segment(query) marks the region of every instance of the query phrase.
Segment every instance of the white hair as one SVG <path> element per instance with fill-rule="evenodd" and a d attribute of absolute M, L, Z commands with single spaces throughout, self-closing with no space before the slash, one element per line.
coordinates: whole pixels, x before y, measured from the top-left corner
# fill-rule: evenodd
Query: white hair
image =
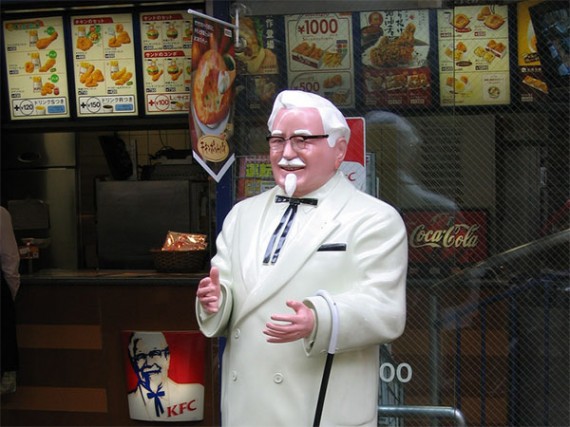
<path fill-rule="evenodd" d="M 281 109 L 314 108 L 318 110 L 322 121 L 324 132 L 329 135 L 328 142 L 329 146 L 333 147 L 339 138 L 345 138 L 348 144 L 350 137 L 350 129 L 344 116 L 332 102 L 316 94 L 297 90 L 286 90 L 279 93 L 274 102 L 273 109 L 267 123 L 270 132 L 273 131 L 273 124 L 276 116 Z"/>

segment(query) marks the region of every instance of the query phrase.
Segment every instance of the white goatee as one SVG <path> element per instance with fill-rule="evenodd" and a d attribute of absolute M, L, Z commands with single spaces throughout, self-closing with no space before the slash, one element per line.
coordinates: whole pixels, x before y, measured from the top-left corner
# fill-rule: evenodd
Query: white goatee
<path fill-rule="evenodd" d="M 286 194 L 290 197 L 292 197 L 295 192 L 297 183 L 297 176 L 291 173 L 286 176 L 285 181 L 285 190 Z"/>

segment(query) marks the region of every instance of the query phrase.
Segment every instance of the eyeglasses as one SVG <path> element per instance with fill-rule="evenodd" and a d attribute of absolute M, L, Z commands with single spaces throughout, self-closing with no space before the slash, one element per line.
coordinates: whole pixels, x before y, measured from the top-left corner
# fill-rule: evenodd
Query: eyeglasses
<path fill-rule="evenodd" d="M 311 144 L 309 141 L 315 139 L 319 139 L 328 138 L 329 135 L 298 135 L 292 136 L 288 138 L 284 138 L 270 135 L 265 138 L 269 144 L 271 151 L 277 152 L 281 152 L 283 151 L 287 141 L 290 141 L 293 149 L 298 152 L 304 150 Z"/>

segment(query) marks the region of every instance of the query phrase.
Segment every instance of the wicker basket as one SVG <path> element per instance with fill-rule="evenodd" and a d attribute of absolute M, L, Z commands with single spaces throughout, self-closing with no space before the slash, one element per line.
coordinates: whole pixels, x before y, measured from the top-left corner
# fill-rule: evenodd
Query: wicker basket
<path fill-rule="evenodd" d="M 159 249 L 151 250 L 153 256 L 155 268 L 158 272 L 171 273 L 190 273 L 204 271 L 208 254 L 208 250 L 182 251 L 163 251 Z"/>

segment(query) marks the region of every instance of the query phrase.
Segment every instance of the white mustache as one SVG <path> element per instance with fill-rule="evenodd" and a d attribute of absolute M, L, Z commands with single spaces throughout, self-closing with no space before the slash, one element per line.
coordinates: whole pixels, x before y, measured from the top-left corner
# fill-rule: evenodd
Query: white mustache
<path fill-rule="evenodd" d="M 278 166 L 283 167 L 304 167 L 305 163 L 299 158 L 295 158 L 290 160 L 284 159 L 286 158 L 280 158 L 282 159 L 278 162 Z"/>

